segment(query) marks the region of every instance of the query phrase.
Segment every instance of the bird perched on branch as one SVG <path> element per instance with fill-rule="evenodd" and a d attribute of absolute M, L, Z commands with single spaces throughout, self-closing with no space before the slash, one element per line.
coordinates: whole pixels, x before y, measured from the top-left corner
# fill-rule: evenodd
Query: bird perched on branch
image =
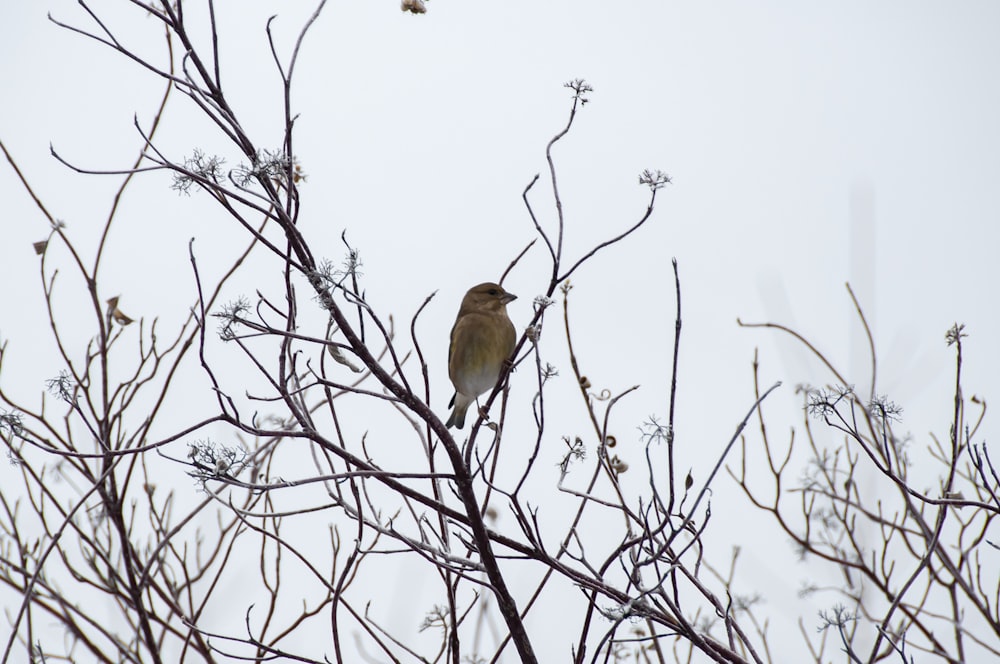
<path fill-rule="evenodd" d="M 516 340 L 515 329 L 507 313 L 506 305 L 516 299 L 515 295 L 508 293 L 499 285 L 488 282 L 476 286 L 469 290 L 464 297 L 456 320 L 451 332 L 449 352 L 449 375 L 456 391 L 448 407 L 455 406 L 445 426 L 461 429 L 464 425 L 467 409 L 480 395 L 490 390 L 496 385 L 505 362 L 513 352 Z"/>

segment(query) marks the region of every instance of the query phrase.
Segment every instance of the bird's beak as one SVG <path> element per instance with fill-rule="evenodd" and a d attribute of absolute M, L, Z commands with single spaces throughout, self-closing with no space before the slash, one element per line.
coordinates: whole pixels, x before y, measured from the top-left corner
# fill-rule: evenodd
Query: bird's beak
<path fill-rule="evenodd" d="M 517 299 L 517 296 L 513 294 L 505 292 L 501 299 L 502 303 L 505 305 Z"/>

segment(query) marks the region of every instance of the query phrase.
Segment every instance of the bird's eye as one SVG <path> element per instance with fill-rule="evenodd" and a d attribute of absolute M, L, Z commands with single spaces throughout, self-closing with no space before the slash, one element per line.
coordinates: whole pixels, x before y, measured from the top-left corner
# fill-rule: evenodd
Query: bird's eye
<path fill-rule="evenodd" d="M 497 296 L 499 293 L 497 289 L 493 288 L 488 291 L 488 295 L 489 294 L 492 296 Z"/>

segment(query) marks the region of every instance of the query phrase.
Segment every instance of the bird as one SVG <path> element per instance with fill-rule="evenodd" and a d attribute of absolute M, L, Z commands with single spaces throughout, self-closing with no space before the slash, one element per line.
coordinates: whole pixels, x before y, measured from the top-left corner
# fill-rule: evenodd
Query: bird
<path fill-rule="evenodd" d="M 506 361 L 514 350 L 516 339 L 515 329 L 507 313 L 506 305 L 515 300 L 517 296 L 507 292 L 496 283 L 486 282 L 473 287 L 464 296 L 455 322 L 451 330 L 448 360 L 449 377 L 455 388 L 449 407 L 455 406 L 445 426 L 463 428 L 468 407 L 473 401 L 496 385 Z"/>

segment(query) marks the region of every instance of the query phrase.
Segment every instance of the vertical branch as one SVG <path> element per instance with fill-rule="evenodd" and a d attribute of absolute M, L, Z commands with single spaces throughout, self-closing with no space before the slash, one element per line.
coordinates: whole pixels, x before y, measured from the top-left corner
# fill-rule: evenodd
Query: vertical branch
<path fill-rule="evenodd" d="M 668 472 L 667 480 L 668 494 L 668 503 L 666 509 L 668 515 L 673 513 L 675 501 L 674 434 L 675 408 L 677 389 L 677 378 L 679 367 L 679 347 L 682 322 L 681 292 L 677 259 L 672 257 L 671 261 L 674 273 L 675 281 L 676 312 L 675 319 L 675 329 L 671 370 L 667 440 Z M 651 478 L 651 488 L 655 489 Z"/>

